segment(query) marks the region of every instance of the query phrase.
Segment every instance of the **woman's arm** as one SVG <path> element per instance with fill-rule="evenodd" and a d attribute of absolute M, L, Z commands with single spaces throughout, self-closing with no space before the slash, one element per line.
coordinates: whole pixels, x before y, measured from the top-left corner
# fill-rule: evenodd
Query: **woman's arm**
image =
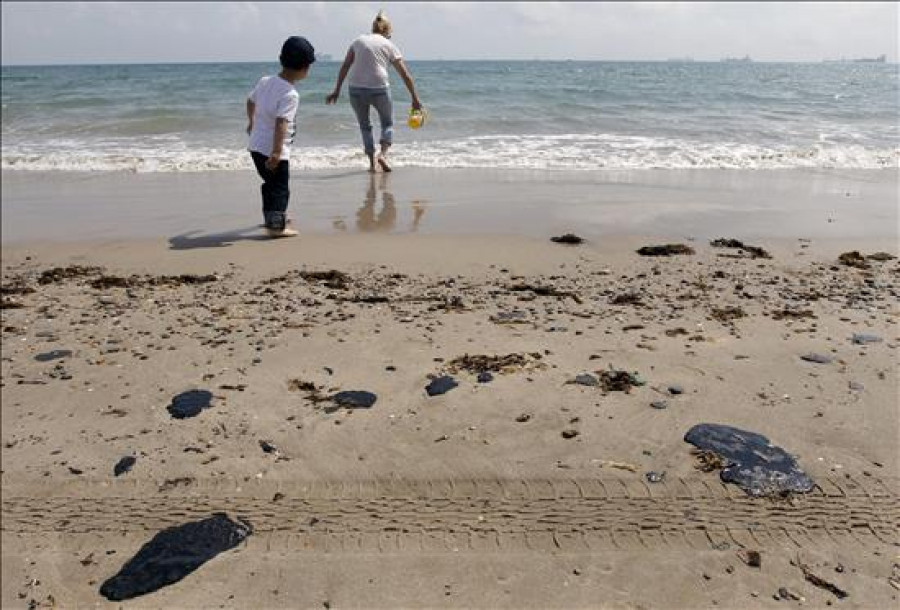
<path fill-rule="evenodd" d="M 412 98 L 412 107 L 417 110 L 420 110 L 422 106 L 417 94 L 411 73 L 402 58 L 394 61 L 393 65 L 403 80 Z"/>
<path fill-rule="evenodd" d="M 355 54 L 351 46 L 348 51 L 344 61 L 339 71 L 336 85 L 334 91 L 326 97 L 326 104 L 335 104 L 339 96 L 343 82 L 347 75 L 355 59 Z"/>

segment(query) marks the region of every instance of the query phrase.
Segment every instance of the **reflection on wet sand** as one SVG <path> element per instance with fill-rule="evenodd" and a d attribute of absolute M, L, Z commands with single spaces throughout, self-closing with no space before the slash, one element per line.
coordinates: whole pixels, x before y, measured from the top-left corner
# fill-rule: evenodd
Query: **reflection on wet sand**
<path fill-rule="evenodd" d="M 425 212 L 425 200 L 413 200 L 411 205 L 413 210 L 413 218 L 411 228 L 410 227 L 411 232 L 416 232 L 420 223 L 421 219 Z"/>
<path fill-rule="evenodd" d="M 362 232 L 388 232 L 394 229 L 397 215 L 394 194 L 388 190 L 388 178 L 386 174 L 371 174 L 369 178 L 368 186 L 362 207 L 357 211 L 357 229 Z M 377 193 L 381 190 L 381 210 L 376 214 Z"/>
<path fill-rule="evenodd" d="M 358 232 L 390 232 L 395 229 L 397 220 L 397 209 L 395 197 L 390 189 L 390 173 L 368 174 L 367 186 L 362 206 L 356 211 L 356 224 Z M 426 210 L 426 199 L 416 199 L 411 202 L 412 216 L 409 232 L 417 231 Z M 337 217 L 332 220 L 332 227 L 337 231 L 346 232 L 349 227 L 344 217 Z"/>

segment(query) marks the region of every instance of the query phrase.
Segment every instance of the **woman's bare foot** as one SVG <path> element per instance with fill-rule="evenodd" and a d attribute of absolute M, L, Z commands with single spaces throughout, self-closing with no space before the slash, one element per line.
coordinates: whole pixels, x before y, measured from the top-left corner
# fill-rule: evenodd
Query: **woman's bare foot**
<path fill-rule="evenodd" d="M 383 154 L 379 154 L 376 158 L 377 163 L 378 163 L 384 172 L 391 172 L 392 168 Z"/>

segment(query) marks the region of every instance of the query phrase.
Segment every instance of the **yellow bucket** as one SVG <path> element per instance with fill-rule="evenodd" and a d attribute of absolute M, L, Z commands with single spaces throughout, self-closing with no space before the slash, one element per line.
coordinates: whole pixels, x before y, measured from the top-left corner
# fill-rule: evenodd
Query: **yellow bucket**
<path fill-rule="evenodd" d="M 412 129 L 417 129 L 421 127 L 425 124 L 426 114 L 424 110 L 410 109 L 407 124 Z"/>

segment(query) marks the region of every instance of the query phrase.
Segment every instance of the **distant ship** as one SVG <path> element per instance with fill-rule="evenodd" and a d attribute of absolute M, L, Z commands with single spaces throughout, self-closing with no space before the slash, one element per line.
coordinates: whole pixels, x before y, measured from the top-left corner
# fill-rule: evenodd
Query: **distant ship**
<path fill-rule="evenodd" d="M 321 54 L 316 54 L 316 59 L 320 61 L 332 61 L 332 54 L 323 53 Z"/>
<path fill-rule="evenodd" d="M 681 58 L 670 58 L 666 60 L 667 62 L 680 63 L 688 63 L 693 62 L 695 61 L 693 57 L 683 57 Z"/>
<path fill-rule="evenodd" d="M 838 60 L 830 60 L 828 59 L 824 60 L 824 63 L 886 63 L 886 56 L 887 55 L 883 54 L 875 58 L 862 58 L 850 59 L 842 58 Z"/>
<path fill-rule="evenodd" d="M 726 63 L 751 63 L 752 61 L 749 55 L 745 55 L 743 58 L 727 57 L 720 60 L 721 62 Z"/>

